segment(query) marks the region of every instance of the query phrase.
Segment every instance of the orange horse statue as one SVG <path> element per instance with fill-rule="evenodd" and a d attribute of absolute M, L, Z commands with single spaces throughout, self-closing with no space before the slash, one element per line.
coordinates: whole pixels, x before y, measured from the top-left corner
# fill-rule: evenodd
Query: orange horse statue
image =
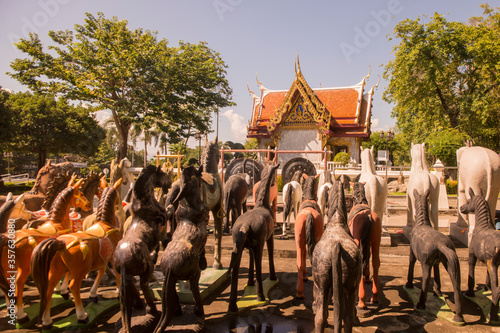
<path fill-rule="evenodd" d="M 317 183 L 316 179 L 319 175 L 315 177 L 308 176 L 304 172 L 303 176 L 305 180 L 303 188 L 303 196 L 299 211 L 295 220 L 295 239 L 297 250 L 297 261 L 298 275 L 296 296 L 295 298 L 300 300 L 304 298 L 303 292 L 304 288 L 304 281 L 307 281 L 306 248 L 307 243 L 307 252 L 312 261 L 312 255 L 316 244 L 320 239 L 323 234 L 323 216 L 320 208 L 317 202 Z"/>
<path fill-rule="evenodd" d="M 105 187 L 98 206 L 96 221 L 87 231 L 67 234 L 54 238 L 45 239 L 34 249 L 31 261 L 32 275 L 41 297 L 40 312 L 40 318 L 43 329 L 49 329 L 53 326 L 50 314 L 50 306 L 54 289 L 64 275 L 69 272 L 70 278 L 70 289 L 74 299 L 76 314 L 79 323 L 88 323 L 88 315 L 85 311 L 82 302 L 80 292 L 81 284 L 85 276 L 89 271 L 98 270 L 98 274 L 90 291 L 90 299 L 97 303 L 97 289 L 104 274 L 107 266 L 121 237 L 115 216 L 115 212 L 121 202 L 118 192 L 121 185 L 121 178 L 111 187 Z M 116 273 L 118 284 L 120 277 Z M 104 179 L 100 180 L 106 184 Z"/>
<path fill-rule="evenodd" d="M 362 257 L 362 268 L 364 277 L 359 285 L 359 297 L 358 308 L 363 309 L 367 309 L 366 302 L 365 282 L 370 281 L 370 267 L 369 269 L 370 255 L 372 258 L 373 280 L 372 285 L 372 304 L 378 304 L 379 285 L 380 249 L 382 230 L 382 225 L 379 217 L 368 205 L 365 194 L 365 184 L 358 182 L 351 183 L 353 190 L 353 207 L 350 212 L 348 218 L 348 225 L 355 242 L 361 251 Z"/>
<path fill-rule="evenodd" d="M 48 221 L 46 222 L 37 229 L 22 229 L 15 232 L 15 247 L 16 261 L 9 259 L 9 243 L 10 231 L 6 234 L 0 234 L 0 287 L 6 295 L 10 285 L 6 279 L 8 271 L 16 271 L 15 292 L 15 310 L 17 322 L 21 324 L 25 323 L 29 321 L 28 315 L 24 312 L 23 305 L 23 292 L 25 283 L 30 273 L 30 261 L 33 250 L 37 244 L 43 240 L 51 237 L 54 238 L 66 233 L 70 232 L 70 224 L 69 211 L 71 206 L 76 207 L 85 207 L 89 210 L 91 207 L 90 203 L 79 190 L 83 180 L 78 181 L 75 185 L 76 176 L 74 176 L 68 185 L 68 187 L 60 193 L 51 208 Z M 6 298 L 7 304 L 11 301 Z"/>

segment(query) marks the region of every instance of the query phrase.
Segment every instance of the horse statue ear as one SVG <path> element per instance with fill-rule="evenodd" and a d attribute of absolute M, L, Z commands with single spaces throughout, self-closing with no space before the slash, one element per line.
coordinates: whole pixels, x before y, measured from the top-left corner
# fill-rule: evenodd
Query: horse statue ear
<path fill-rule="evenodd" d="M 306 179 L 309 177 L 307 174 L 303 173 L 302 176 L 305 180 Z"/>
<path fill-rule="evenodd" d="M 372 156 L 374 151 L 374 147 L 373 145 L 370 149 Z"/>
<path fill-rule="evenodd" d="M 20 195 L 19 194 L 18 198 L 15 199 L 14 203 L 16 204 L 22 200 L 26 193 L 24 193 Z M 6 202 L 12 200 L 13 196 L 12 197 L 12 192 L 9 192 L 8 196 L 7 197 Z M 10 199 L 9 197 L 10 194 Z"/>
<path fill-rule="evenodd" d="M 200 166 L 197 171 L 197 172 L 200 176 L 203 172 L 203 165 L 200 165 Z"/>
<path fill-rule="evenodd" d="M 472 188 L 470 186 L 469 190 L 469 194 L 471 198 L 475 196 L 475 194 Z"/>
<path fill-rule="evenodd" d="M 362 153 L 364 149 L 362 148 L 364 147 L 360 146 L 360 153 Z"/>
<path fill-rule="evenodd" d="M 72 186 L 74 190 L 74 191 L 78 190 L 81 186 L 83 182 L 83 179 L 80 179 L 76 184 Z"/>
<path fill-rule="evenodd" d="M 428 197 L 428 196 L 430 192 L 430 188 L 429 188 L 424 192 L 424 196 L 427 197 Z"/>
<path fill-rule="evenodd" d="M 108 186 L 107 182 L 105 178 L 105 177 L 104 175 L 101 179 L 100 177 L 100 185 L 103 190 Z"/>
<path fill-rule="evenodd" d="M 113 186 L 115 190 L 119 188 L 121 186 L 122 182 L 122 178 L 121 178 L 117 180 Z"/>
<path fill-rule="evenodd" d="M 77 175 L 75 174 L 74 173 L 71 177 L 71 178 L 67 186 L 68 187 L 73 186 L 75 182 Z"/>
<path fill-rule="evenodd" d="M 485 197 L 483 192 L 482 188 L 480 188 L 479 193 L 483 198 Z"/>
<path fill-rule="evenodd" d="M 411 146 L 413 149 L 414 144 L 415 143 L 411 142 Z"/>
<path fill-rule="evenodd" d="M 414 189 L 414 193 L 413 193 L 415 197 L 421 196 L 420 195 L 416 189 Z"/>

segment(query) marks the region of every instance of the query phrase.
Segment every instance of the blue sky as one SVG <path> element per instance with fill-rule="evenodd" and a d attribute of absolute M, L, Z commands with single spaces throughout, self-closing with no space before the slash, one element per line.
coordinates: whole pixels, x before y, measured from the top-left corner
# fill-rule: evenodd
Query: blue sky
<path fill-rule="evenodd" d="M 27 89 L 4 73 L 10 71 L 10 62 L 24 55 L 12 46 L 12 42 L 32 31 L 37 32 L 45 45 L 49 45 L 48 30 L 73 29 L 74 24 L 83 24 L 85 11 L 94 14 L 100 11 L 107 17 L 115 17 L 128 20 L 130 29 L 141 28 L 158 31 L 158 37 L 167 39 L 174 46 L 181 40 L 193 43 L 205 40 L 211 48 L 219 52 L 228 66 L 227 78 L 233 89 L 233 100 L 238 105 L 220 110 L 219 127 L 219 140 L 244 143 L 247 123 L 251 115 L 252 100 L 247 91 L 247 81 L 251 90 L 258 91 L 255 75 L 268 89 L 288 89 L 294 77 L 294 63 L 298 51 L 302 72 L 311 87 L 349 86 L 358 83 L 372 67 L 371 77 L 367 82 L 367 89 L 376 84 L 378 75 L 382 76 L 385 66 L 393 57 L 392 51 L 395 41 L 388 41 L 386 35 L 391 33 L 395 25 L 406 18 L 415 19 L 420 16 L 431 16 L 436 12 L 444 15 L 449 20 L 466 22 L 470 17 L 482 15 L 479 1 L 463 0 L 422 1 L 410 0 L 306 1 L 286 0 L 273 1 L 249 0 L 187 0 L 183 1 L 155 0 L 148 1 L 116 0 L 57 0 L 17 1 L 0 0 L 0 85 L 15 91 L 22 91 Z M 373 101 L 372 130 L 387 129 L 395 125 L 395 120 L 390 117 L 392 106 L 384 102 L 381 97 L 387 83 L 382 79 Z"/>

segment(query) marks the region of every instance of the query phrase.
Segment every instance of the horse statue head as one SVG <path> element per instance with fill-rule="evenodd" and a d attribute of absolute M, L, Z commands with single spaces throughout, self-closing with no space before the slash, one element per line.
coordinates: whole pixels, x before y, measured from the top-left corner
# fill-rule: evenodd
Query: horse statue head
<path fill-rule="evenodd" d="M 376 174 L 374 160 L 373 155 L 374 151 L 374 147 L 373 145 L 370 149 L 366 148 L 360 147 L 360 155 L 362 168 L 361 169 L 361 173 L 363 174 L 367 173 L 372 174 Z"/>
<path fill-rule="evenodd" d="M 219 149 L 217 137 L 211 142 L 205 141 L 205 147 L 202 154 L 200 163 L 203 167 L 204 172 L 208 173 L 217 174 L 218 172 Z"/>
<path fill-rule="evenodd" d="M 303 174 L 304 180 L 305 178 L 304 183 L 302 187 L 303 189 L 303 193 L 302 200 L 312 200 L 317 201 L 317 191 L 318 185 L 317 178 L 319 177 L 319 173 L 317 176 L 308 176 L 307 174 Z"/>
<path fill-rule="evenodd" d="M 412 141 L 411 148 L 411 156 L 412 162 L 411 167 L 411 171 L 422 171 L 429 172 L 425 155 L 425 142 L 421 144 L 413 144 L 413 142 Z"/>

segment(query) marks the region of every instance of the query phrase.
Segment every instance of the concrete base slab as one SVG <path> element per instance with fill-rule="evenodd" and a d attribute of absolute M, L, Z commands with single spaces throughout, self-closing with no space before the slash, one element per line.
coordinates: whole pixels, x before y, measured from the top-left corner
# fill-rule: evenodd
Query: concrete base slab
<path fill-rule="evenodd" d="M 208 296 L 213 294 L 220 286 L 230 278 L 227 274 L 227 269 L 218 270 L 211 267 L 209 267 L 201 272 L 199 283 L 200 294 L 203 302 Z M 185 281 L 179 281 L 176 288 L 178 296 L 181 303 L 186 304 L 194 304 L 194 300 L 190 288 L 189 283 Z M 161 299 L 160 295 L 163 285 L 155 284 L 152 288 L 154 294 L 157 299 Z"/>
<path fill-rule="evenodd" d="M 390 234 L 388 231 L 387 227 L 384 227 L 383 225 L 382 229 L 381 242 L 380 246 L 389 247 L 393 244 L 391 244 L 391 239 Z"/>
<path fill-rule="evenodd" d="M 239 312 L 256 307 L 262 306 L 268 303 L 269 301 L 268 295 L 270 290 L 278 284 L 278 280 L 273 280 L 267 279 L 263 281 L 263 290 L 265 301 L 259 301 L 257 298 L 256 286 L 250 286 L 246 285 L 244 291 L 242 298 L 238 302 L 237 300 L 238 312 Z"/>
<path fill-rule="evenodd" d="M 457 322 L 453 320 L 455 314 L 451 310 L 447 303 L 446 299 L 443 297 L 439 297 L 435 296 L 431 291 L 427 295 L 426 307 L 424 310 L 416 309 L 415 310 L 420 312 L 424 312 L 435 317 L 445 320 L 455 325 L 460 326 L 466 325 L 465 322 Z M 405 288 L 404 289 L 407 293 L 414 306 L 415 307 L 419 300 L 420 296 L 421 290 L 415 287 L 413 288 Z"/>
<path fill-rule="evenodd" d="M 31 327 L 35 325 L 38 321 L 40 307 L 40 303 L 35 303 L 24 309 L 25 313 L 29 316 L 29 321 L 23 324 L 16 324 L 16 329 L 23 329 Z M 65 299 L 59 294 L 53 294 L 51 302 L 51 309 L 55 309 L 61 307 L 66 307 L 71 306 L 73 302 L 72 299 Z"/>
<path fill-rule="evenodd" d="M 119 307 L 119 302 L 116 298 L 111 300 L 103 300 L 96 303 L 91 303 L 85 306 L 85 311 L 88 315 L 89 323 L 81 324 L 83 323 L 78 323 L 78 319 L 76 318 L 76 314 L 74 314 L 54 323 L 52 329 L 48 330 L 42 330 L 42 332 L 48 332 L 52 333 L 66 331 L 73 331 L 86 329 L 92 326 L 96 321 L 99 317 L 103 315 L 109 311 Z"/>
<path fill-rule="evenodd" d="M 483 289 L 480 289 L 475 292 L 475 297 L 468 297 L 468 296 L 464 294 L 465 297 L 478 305 L 478 306 L 481 310 L 485 319 L 488 320 L 491 309 L 492 301 L 492 294 L 490 290 L 487 291 Z M 499 322 L 491 321 L 490 322 L 490 323 L 496 325 L 500 324 Z"/>

